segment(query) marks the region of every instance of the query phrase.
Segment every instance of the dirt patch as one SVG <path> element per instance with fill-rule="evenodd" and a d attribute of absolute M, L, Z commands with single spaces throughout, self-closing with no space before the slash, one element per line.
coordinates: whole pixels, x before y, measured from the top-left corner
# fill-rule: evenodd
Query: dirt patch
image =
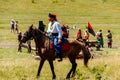
<path fill-rule="evenodd" d="M 0 48 L 17 48 L 18 46 L 18 44 L 13 43 L 15 44 L 11 43 L 0 43 Z"/>

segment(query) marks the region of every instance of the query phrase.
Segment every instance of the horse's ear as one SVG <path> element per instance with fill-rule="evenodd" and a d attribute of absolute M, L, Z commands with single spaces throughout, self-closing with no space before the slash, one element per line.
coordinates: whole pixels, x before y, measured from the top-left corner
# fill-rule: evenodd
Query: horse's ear
<path fill-rule="evenodd" d="M 33 23 L 29 28 L 29 30 L 32 30 L 33 28 Z"/>

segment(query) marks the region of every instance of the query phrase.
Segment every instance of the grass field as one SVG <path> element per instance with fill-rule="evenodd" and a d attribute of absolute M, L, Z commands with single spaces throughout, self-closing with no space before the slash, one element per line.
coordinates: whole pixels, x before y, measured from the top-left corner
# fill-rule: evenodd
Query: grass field
<path fill-rule="evenodd" d="M 74 80 L 76 78 L 78 80 L 119 80 L 120 78 L 120 66 L 119 62 L 120 58 L 120 54 L 117 54 L 120 52 L 116 52 L 117 49 L 105 49 L 105 51 L 97 52 L 95 53 L 97 54 L 93 60 L 92 58 L 89 62 L 89 67 L 87 68 L 86 69 L 83 65 L 83 60 L 81 59 L 77 60 L 78 65 L 75 78 L 71 79 Z M 25 49 L 23 53 L 18 54 L 16 48 L 15 49 L 9 48 L 11 49 L 2 49 L 4 48 L 0 49 L 0 79 L 3 80 L 37 80 L 35 76 L 36 76 L 37 70 L 39 63 L 39 61 L 38 60 L 34 60 L 33 53 L 31 54 L 26 53 L 26 51 Z M 57 80 L 64 80 L 66 75 L 69 70 L 71 66 L 67 58 L 62 61 L 64 62 L 59 63 L 56 61 L 58 60 L 54 61 L 56 76 L 57 74 Z M 41 78 L 40 76 L 39 80 L 51 80 L 52 75 L 49 67 L 48 62 L 45 62 L 41 74 Z"/>
<path fill-rule="evenodd" d="M 20 1 L 12 0 L 0 0 L 0 76 L 0 80 L 38 80 L 34 77 L 36 77 L 37 70 L 39 63 L 39 61 L 35 60 L 33 56 L 34 52 L 31 53 L 33 54 L 28 54 L 26 49 L 23 49 L 23 52 L 19 55 L 16 47 L 12 47 L 12 46 L 8 48 L 1 47 L 3 45 L 13 44 L 17 45 L 17 34 L 11 33 L 10 30 L 10 23 L 11 19 L 14 19 L 19 21 L 19 28 L 23 34 L 25 30 L 32 24 L 33 24 L 38 27 L 38 22 L 39 20 L 43 20 L 46 25 L 48 24 L 48 13 L 53 13 L 57 14 L 57 18 L 61 24 L 64 23 L 69 25 L 70 27 L 70 38 L 76 39 L 76 33 L 78 29 L 74 30 L 72 28 L 73 25 L 76 25 L 83 30 L 81 31 L 84 32 L 86 28 L 88 20 L 92 25 L 96 33 L 99 29 L 103 29 L 103 34 L 105 46 L 105 48 L 102 48 L 101 51 L 95 51 L 95 58 L 89 61 L 89 67 L 87 68 L 86 69 L 83 65 L 83 60 L 77 60 L 78 65 L 75 78 L 78 80 L 120 80 L 120 62 L 119 64 L 120 58 L 120 39 L 120 13 L 120 1 L 118 0 L 34 0 L 35 3 L 32 3 L 32 0 L 18 0 Z M 71 65 L 68 60 L 69 59 L 65 59 L 63 62 L 59 63 L 56 61 L 54 61 L 55 67 L 55 71 L 57 76 L 57 80 L 64 80 L 67 73 L 71 67 Z M 52 76 L 48 63 L 46 62 L 43 67 L 39 80 L 50 80 Z M 106 36 L 108 28 L 112 31 L 113 35 L 113 47 L 112 49 L 108 49 L 106 43 L 107 41 Z M 90 40 L 94 40 L 97 38 L 90 36 Z M 75 80 L 74 78 L 71 80 Z M 47 25 L 46 28 L 47 30 Z"/>

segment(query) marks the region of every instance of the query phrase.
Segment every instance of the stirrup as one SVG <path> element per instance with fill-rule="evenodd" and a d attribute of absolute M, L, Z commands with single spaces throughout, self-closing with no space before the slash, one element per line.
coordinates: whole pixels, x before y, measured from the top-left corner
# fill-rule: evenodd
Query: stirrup
<path fill-rule="evenodd" d="M 58 62 L 61 62 L 62 60 L 62 58 L 58 58 Z"/>

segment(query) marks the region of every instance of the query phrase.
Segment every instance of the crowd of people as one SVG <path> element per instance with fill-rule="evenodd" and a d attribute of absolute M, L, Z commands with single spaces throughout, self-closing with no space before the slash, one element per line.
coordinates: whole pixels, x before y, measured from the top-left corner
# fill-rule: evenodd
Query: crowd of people
<path fill-rule="evenodd" d="M 10 28 L 12 33 L 16 33 L 17 34 L 18 46 L 18 52 L 22 52 L 21 47 L 23 46 L 27 48 L 28 48 L 28 53 L 32 52 L 31 51 L 30 47 L 31 49 L 31 41 L 29 41 L 31 40 L 27 41 L 27 45 L 25 44 L 20 44 L 21 40 L 23 36 L 22 33 L 18 28 L 18 21 L 16 21 L 13 19 L 12 18 L 10 24 L 12 25 L 10 27 L 12 28 Z"/>
<path fill-rule="evenodd" d="M 76 35 L 77 35 L 76 38 L 78 40 L 82 41 L 86 43 L 86 41 L 89 41 L 89 32 L 87 30 L 83 33 L 85 34 L 83 36 L 82 33 L 81 29 L 79 29 Z M 98 46 L 102 48 L 104 48 L 104 41 L 103 36 L 101 28 L 96 34 L 96 38 L 98 42 Z M 108 32 L 106 36 L 107 38 L 107 44 L 108 48 L 112 48 L 112 34 L 110 30 L 108 30 Z M 87 45 L 89 44 L 84 44 Z"/>

